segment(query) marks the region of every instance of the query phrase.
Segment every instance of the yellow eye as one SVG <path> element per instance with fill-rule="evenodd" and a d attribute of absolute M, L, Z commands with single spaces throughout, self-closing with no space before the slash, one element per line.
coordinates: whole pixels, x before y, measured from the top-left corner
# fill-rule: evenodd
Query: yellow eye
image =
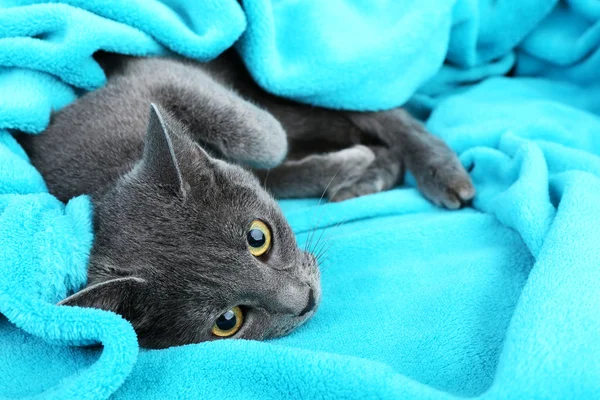
<path fill-rule="evenodd" d="M 271 246 L 271 232 L 269 228 L 265 223 L 260 220 L 254 220 L 251 224 L 247 234 L 247 242 L 250 253 L 256 257 L 262 256 L 268 252 Z"/>
<path fill-rule="evenodd" d="M 243 314 L 241 310 L 237 305 L 220 316 L 215 322 L 213 326 L 211 331 L 213 335 L 220 337 L 229 337 L 233 335 L 238 332 L 241 327 L 243 323 Z"/>

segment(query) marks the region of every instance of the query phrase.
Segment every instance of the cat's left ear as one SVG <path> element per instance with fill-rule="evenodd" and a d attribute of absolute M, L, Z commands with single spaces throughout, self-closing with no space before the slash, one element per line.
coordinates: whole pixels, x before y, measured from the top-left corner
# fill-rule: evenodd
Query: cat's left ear
<path fill-rule="evenodd" d="M 156 184 L 173 189 L 177 193 L 182 193 L 184 190 L 184 183 L 173 140 L 169 127 L 166 123 L 158 108 L 155 104 L 151 104 L 142 160 L 142 169 L 146 175 Z"/>
<path fill-rule="evenodd" d="M 129 320 L 134 316 L 134 309 L 142 302 L 148 291 L 148 283 L 143 279 L 135 277 L 123 277 L 95 284 L 85 288 L 60 302 L 56 305 L 61 305 L 76 306 L 88 308 L 96 308 L 114 312 Z"/>

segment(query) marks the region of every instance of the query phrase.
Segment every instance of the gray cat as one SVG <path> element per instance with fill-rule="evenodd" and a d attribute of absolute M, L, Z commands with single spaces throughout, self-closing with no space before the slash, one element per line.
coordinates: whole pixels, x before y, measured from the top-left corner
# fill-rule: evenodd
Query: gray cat
<path fill-rule="evenodd" d="M 43 174 L 51 193 L 64 201 L 81 194 L 93 195 L 95 239 L 89 262 L 88 287 L 60 303 L 115 311 L 133 323 L 142 346 L 156 348 L 212 340 L 224 337 L 262 339 L 284 335 L 312 317 L 321 298 L 318 265 L 314 256 L 298 248 L 294 235 L 273 198 L 261 186 L 259 178 L 276 197 L 320 196 L 325 193 L 334 202 L 388 189 L 401 182 L 406 168 L 412 172 L 423 194 L 437 204 L 456 209 L 475 195 L 468 175 L 452 151 L 443 142 L 428 133 L 402 109 L 373 113 L 351 113 L 301 105 L 268 95 L 256 86 L 235 54 L 229 52 L 208 64 L 172 59 L 103 58 L 104 67 L 111 72 L 108 84 L 53 115 L 49 128 L 40 136 L 18 135 L 34 166 Z"/>

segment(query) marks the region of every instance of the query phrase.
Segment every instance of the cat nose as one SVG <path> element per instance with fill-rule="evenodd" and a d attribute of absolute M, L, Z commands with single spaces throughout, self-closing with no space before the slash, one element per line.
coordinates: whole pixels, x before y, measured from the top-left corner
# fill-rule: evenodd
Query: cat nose
<path fill-rule="evenodd" d="M 313 310 L 316 304 L 314 293 L 313 289 L 311 287 L 309 294 L 309 296 L 308 301 L 306 306 L 301 312 L 298 316 L 301 317 Z"/>

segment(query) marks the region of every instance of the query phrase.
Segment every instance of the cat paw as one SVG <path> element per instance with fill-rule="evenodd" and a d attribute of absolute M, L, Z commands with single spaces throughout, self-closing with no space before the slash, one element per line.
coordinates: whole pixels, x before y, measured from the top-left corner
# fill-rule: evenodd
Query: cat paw
<path fill-rule="evenodd" d="M 418 186 L 423 195 L 435 204 L 450 209 L 457 209 L 471 201 L 474 197 L 476 192 L 469 175 L 457 158 L 453 155 L 451 159 L 429 165 L 426 170 L 417 180 Z"/>
<path fill-rule="evenodd" d="M 350 199 L 366 195 L 380 192 L 387 189 L 385 186 L 385 182 L 381 179 L 376 179 L 372 180 L 368 179 L 359 179 L 359 180 L 348 185 L 339 188 L 334 192 L 330 194 L 329 201 L 332 202 L 339 202 Z"/>
<path fill-rule="evenodd" d="M 404 173 L 402 163 L 396 160 L 391 150 L 374 148 L 369 150 L 377 157 L 358 178 L 337 187 L 328 193 L 330 202 L 338 202 L 362 196 L 381 192 L 390 189 L 401 181 Z"/>
<path fill-rule="evenodd" d="M 340 201 L 346 198 L 341 198 L 347 196 L 346 191 L 355 186 L 358 181 L 364 176 L 368 169 L 375 159 L 375 155 L 373 151 L 366 146 L 362 145 L 356 145 L 352 147 L 335 153 L 336 160 L 339 164 L 338 170 L 335 177 L 332 181 L 326 193 L 330 201 Z M 347 198 L 361 196 L 362 194 L 357 194 L 354 196 L 345 197 Z M 370 191 L 363 194 L 373 193 Z M 340 198 L 340 200 L 332 200 L 335 199 Z"/>

